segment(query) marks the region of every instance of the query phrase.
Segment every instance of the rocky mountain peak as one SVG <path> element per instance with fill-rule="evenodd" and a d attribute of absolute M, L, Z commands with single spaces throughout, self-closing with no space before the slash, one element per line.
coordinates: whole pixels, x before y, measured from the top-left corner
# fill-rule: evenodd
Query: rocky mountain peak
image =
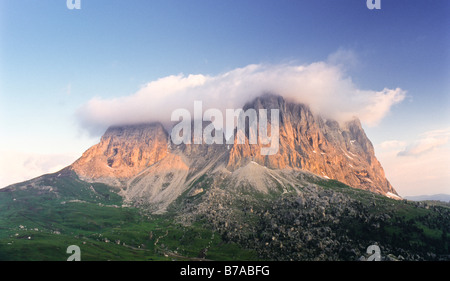
<path fill-rule="evenodd" d="M 247 144 L 243 147 L 233 146 L 230 152 L 228 167 L 233 170 L 246 164 L 249 160 L 272 169 L 300 169 L 308 171 L 328 179 L 335 179 L 356 188 L 364 189 L 383 194 L 391 193 L 397 194 L 386 178 L 382 167 L 376 158 L 373 146 L 365 133 L 359 120 L 355 118 L 342 125 L 333 120 L 327 120 L 319 115 L 314 114 L 307 105 L 289 102 L 280 96 L 272 95 L 264 95 L 247 104 L 244 109 L 252 108 L 257 109 L 279 109 L 280 118 L 279 130 L 280 138 L 278 154 L 264 156 L 259 153 L 261 145 L 251 145 Z"/>
<path fill-rule="evenodd" d="M 119 185 L 145 168 L 152 165 L 165 157 L 167 153 L 168 135 L 161 123 L 146 124 L 115 126 L 110 127 L 101 138 L 100 143 L 92 147 L 85 152 L 82 157 L 75 162 L 72 167 L 77 174 L 82 178 L 92 180 L 98 180 L 115 185 Z"/>
<path fill-rule="evenodd" d="M 97 181 L 116 186 L 121 187 L 125 197 L 132 201 L 159 203 L 166 207 L 198 179 L 205 175 L 223 180 L 227 178 L 232 182 L 240 182 L 251 179 L 258 190 L 265 190 L 264 185 L 279 172 L 284 175 L 302 171 L 310 172 L 323 178 L 337 180 L 355 188 L 363 189 L 386 195 L 397 194 L 386 178 L 383 169 L 375 156 L 373 146 L 367 137 L 358 119 L 351 120 L 343 125 L 333 120 L 328 120 L 312 112 L 307 105 L 287 101 L 279 95 L 264 95 L 245 105 L 242 109 L 267 109 L 268 130 L 270 135 L 271 125 L 270 109 L 279 109 L 279 148 L 275 155 L 261 155 L 262 144 L 248 144 L 249 130 L 245 131 L 247 140 L 244 144 L 185 144 L 175 145 L 170 141 L 169 134 L 160 123 L 119 126 L 110 127 L 102 137 L 100 143 L 90 148 L 71 167 L 81 179 L 92 182 Z M 281 177 L 277 176 L 279 182 L 290 181 Z M 248 175 L 255 172 L 260 175 Z"/>

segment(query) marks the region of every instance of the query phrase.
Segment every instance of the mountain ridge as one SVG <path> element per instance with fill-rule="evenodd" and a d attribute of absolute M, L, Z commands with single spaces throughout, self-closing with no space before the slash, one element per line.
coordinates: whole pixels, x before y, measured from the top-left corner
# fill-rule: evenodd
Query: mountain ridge
<path fill-rule="evenodd" d="M 439 194 L 428 194 L 420 195 L 408 196 L 404 196 L 404 199 L 415 201 L 425 201 L 430 200 L 441 201 L 450 203 L 450 194 L 445 194 L 441 193 Z"/>
<path fill-rule="evenodd" d="M 115 126 L 109 127 L 98 144 L 91 147 L 69 167 L 82 179 L 89 182 L 100 182 L 121 188 L 121 195 L 131 202 L 137 202 L 160 205 L 159 211 L 163 211 L 172 202 L 187 189 L 192 181 L 206 174 L 220 178 L 239 177 L 239 173 L 234 172 L 254 163 L 273 171 L 284 170 L 302 170 L 311 172 L 324 178 L 337 180 L 356 188 L 367 190 L 385 195 L 399 196 L 384 175 L 384 171 L 375 156 L 373 145 L 367 137 L 358 119 L 354 119 L 341 126 L 338 122 L 324 119 L 313 114 L 307 105 L 287 102 L 281 96 L 271 95 L 264 95 L 244 105 L 243 109 L 278 109 L 280 113 L 279 136 L 279 151 L 274 155 L 261 155 L 262 144 L 250 144 L 248 127 L 245 136 L 246 140 L 244 144 L 186 144 L 174 145 L 171 141 L 169 134 L 161 123 Z M 255 177 L 252 184 L 258 190 L 266 190 L 265 183 Z M 203 122 L 204 128 L 209 122 Z"/>
<path fill-rule="evenodd" d="M 273 95 L 250 103 L 245 108 L 262 108 L 275 107 L 280 110 L 280 142 L 278 154 L 260 156 L 260 144 L 248 145 L 249 130 L 245 132 L 246 143 L 233 145 L 221 144 L 172 144 L 168 133 L 160 123 L 114 126 L 108 129 L 98 144 L 91 147 L 73 164 L 55 173 L 45 175 L 0 189 L 0 260 L 65 259 L 67 245 L 81 245 L 84 260 L 334 260 L 366 260 L 369 245 L 379 245 L 383 260 L 448 260 L 450 250 L 450 207 L 439 204 L 401 200 L 390 185 L 358 120 L 343 124 L 314 115 L 307 106 L 290 103 Z M 339 180 L 342 174 L 344 180 L 358 184 L 354 187 Z M 349 172 L 358 172 L 344 177 Z"/>

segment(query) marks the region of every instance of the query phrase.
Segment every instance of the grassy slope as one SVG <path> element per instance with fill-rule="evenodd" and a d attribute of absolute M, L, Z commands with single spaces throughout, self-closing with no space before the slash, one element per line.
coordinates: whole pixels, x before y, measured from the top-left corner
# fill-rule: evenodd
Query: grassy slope
<path fill-rule="evenodd" d="M 56 192 L 36 189 L 29 187 L 22 191 L 19 187 L 30 186 L 33 182 L 27 182 L 7 189 L 0 191 L 0 260 L 65 260 L 71 255 L 66 253 L 67 246 L 76 245 L 81 248 L 81 260 L 184 260 L 201 256 L 202 249 L 208 248 L 208 258 L 223 260 L 232 259 L 249 259 L 252 255 L 251 251 L 241 250 L 236 244 L 225 244 L 209 230 L 205 229 L 199 224 L 186 228 L 175 223 L 170 215 L 158 216 L 143 214 L 140 210 L 130 207 L 122 207 L 122 199 L 110 188 L 101 184 L 90 184 L 77 180 L 75 176 L 69 173 L 56 178 L 56 174 L 41 177 L 35 185 L 57 187 Z"/>
<path fill-rule="evenodd" d="M 81 250 L 81 260 L 185 260 L 203 258 L 215 260 L 257 260 L 256 251 L 244 249 L 236 243 L 223 241 L 221 235 L 212 231 L 201 222 L 194 223 L 188 228 L 174 222 L 174 212 L 158 216 L 146 214 L 135 208 L 122 206 L 122 199 L 108 186 L 101 184 L 91 184 L 78 180 L 74 174 L 66 171 L 60 174 L 48 175 L 0 191 L 0 260 L 65 260 L 71 255 L 66 253 L 68 245 L 78 245 Z M 414 204 L 394 200 L 365 191 L 353 189 L 337 181 L 310 179 L 320 186 L 351 195 L 352 198 L 357 199 L 374 214 L 390 214 L 390 223 L 383 228 L 382 237 L 373 237 L 401 245 L 412 244 L 425 247 L 430 243 L 439 244 L 448 252 L 448 242 L 441 245 L 441 241 L 449 241 L 450 235 L 442 230 L 448 226 L 448 212 L 443 212 L 443 207 L 419 208 Z M 192 187 L 202 186 L 207 189 L 207 178 L 201 178 Z M 55 187 L 53 191 L 32 188 L 31 185 Z M 355 228 L 355 235 L 365 235 L 358 225 L 348 225 Z M 199 195 L 191 200 L 201 200 Z M 442 219 L 447 223 L 442 225 Z M 187 190 L 182 197 L 187 195 Z"/>

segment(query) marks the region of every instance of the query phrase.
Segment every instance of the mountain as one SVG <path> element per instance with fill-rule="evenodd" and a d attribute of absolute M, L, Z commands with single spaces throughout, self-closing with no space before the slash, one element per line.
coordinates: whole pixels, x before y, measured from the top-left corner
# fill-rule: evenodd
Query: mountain
<path fill-rule="evenodd" d="M 271 179 L 276 178 L 284 186 L 293 180 L 286 174 L 295 174 L 295 171 L 307 171 L 327 179 L 334 179 L 353 187 L 399 198 L 396 192 L 386 178 L 383 169 L 375 156 L 372 144 L 365 134 L 359 121 L 355 119 L 340 126 L 338 122 L 324 119 L 313 114 L 307 105 L 286 102 L 281 96 L 265 95 L 244 106 L 244 110 L 253 109 L 278 109 L 280 114 L 279 149 L 275 155 L 260 155 L 262 144 L 249 144 L 249 136 L 247 131 L 245 144 L 219 145 L 195 144 L 174 146 L 170 141 L 169 134 L 160 123 L 110 127 L 101 139 L 100 143 L 90 148 L 70 168 L 82 179 L 89 182 L 100 182 L 121 188 L 121 195 L 129 202 L 148 205 L 157 212 L 162 212 L 196 180 L 205 175 L 212 176 L 222 182 L 248 182 L 255 190 L 266 192 L 274 185 Z"/>
<path fill-rule="evenodd" d="M 85 152 L 80 159 L 71 165 L 72 169 L 83 179 L 90 181 L 103 181 L 110 185 L 119 186 L 125 184 L 127 180 L 139 173 L 146 168 L 160 161 L 168 154 L 167 147 L 167 134 L 161 124 L 144 124 L 142 125 L 137 125 L 118 127 L 114 126 L 109 128 L 102 137 L 99 144 L 92 147 Z"/>
<path fill-rule="evenodd" d="M 383 194 L 397 194 L 386 178 L 383 169 L 375 156 L 373 145 L 367 137 L 358 119 L 354 119 L 340 126 L 338 122 L 331 120 L 326 120 L 319 116 L 314 115 L 307 105 L 286 102 L 281 96 L 264 96 L 257 99 L 243 108 L 246 109 L 250 108 L 259 109 L 279 109 L 281 122 L 280 127 L 280 150 L 276 155 L 263 157 L 250 147 L 249 149 L 241 149 L 237 146 L 233 147 L 230 158 L 229 165 L 234 166 L 239 166 L 234 159 L 246 158 L 272 169 L 289 169 L 296 168 L 308 171 L 323 177 L 337 180 L 353 187 L 367 190 Z"/>
<path fill-rule="evenodd" d="M 426 195 L 408 196 L 403 197 L 408 200 L 417 201 L 438 201 L 449 202 L 450 204 L 450 195 L 448 194 L 435 194 L 431 195 Z"/>
<path fill-rule="evenodd" d="M 373 147 L 357 119 L 341 124 L 314 114 L 306 105 L 293 103 L 274 95 L 264 95 L 246 104 L 243 110 L 279 109 L 279 140 L 277 154 L 261 155 L 261 143 L 249 144 L 254 133 L 260 134 L 260 126 L 255 132 L 247 128 L 244 133 L 245 144 L 238 144 L 236 130 L 233 144 L 174 144 L 167 129 L 159 123 L 112 126 L 105 133 L 98 144 L 90 148 L 74 163 L 60 171 L 0 189 L 0 260 L 67 260 L 66 248 L 70 245 L 80 245 L 83 260 L 363 260 L 368 258 L 367 248 L 372 245 L 378 245 L 383 260 L 450 260 L 450 208 L 442 205 L 402 200 L 387 180 L 380 164 L 375 156 Z M 269 131 L 276 126 L 271 117 L 267 118 Z M 203 129 L 211 124 L 203 121 Z"/>

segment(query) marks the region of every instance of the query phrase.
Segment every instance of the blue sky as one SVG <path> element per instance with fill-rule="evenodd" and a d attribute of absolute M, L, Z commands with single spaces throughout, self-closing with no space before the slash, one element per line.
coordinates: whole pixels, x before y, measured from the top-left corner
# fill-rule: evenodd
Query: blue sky
<path fill-rule="evenodd" d="M 171 75 L 190 74 L 217 75 L 253 64 L 275 64 L 291 63 L 300 65 L 326 61 L 335 53 L 351 54 L 343 60 L 345 74 L 359 89 L 377 91 L 400 88 L 406 92 L 406 99 L 392 106 L 388 114 L 375 126 L 365 128 L 376 149 L 376 153 L 393 185 L 401 195 L 436 193 L 450 193 L 448 161 L 441 157 L 449 152 L 450 106 L 450 2 L 445 0 L 381 0 L 382 10 L 368 10 L 365 0 L 316 0 L 312 1 L 274 0 L 173 0 L 131 1 L 81 0 L 81 10 L 68 10 L 65 0 L 0 0 L 0 150 L 3 154 L 3 166 L 0 158 L 0 186 L 56 169 L 69 164 L 91 145 L 97 143 L 99 136 L 91 136 L 82 128 L 76 114 L 77 110 L 95 97 L 110 99 L 133 95 L 149 82 Z M 435 167 L 426 172 L 433 187 L 416 177 L 421 168 L 422 163 L 434 163 Z M 406 150 L 412 153 L 408 156 L 397 156 Z"/>

